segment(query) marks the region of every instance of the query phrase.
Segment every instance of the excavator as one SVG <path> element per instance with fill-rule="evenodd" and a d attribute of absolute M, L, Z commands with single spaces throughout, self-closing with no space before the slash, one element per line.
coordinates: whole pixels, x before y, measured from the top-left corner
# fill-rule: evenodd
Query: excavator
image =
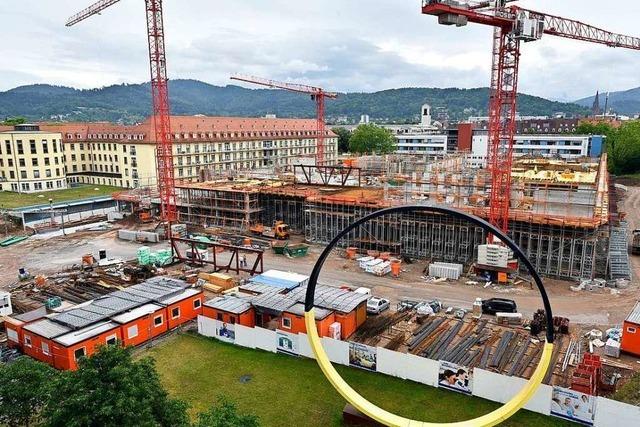
<path fill-rule="evenodd" d="M 266 227 L 262 224 L 258 224 L 251 226 L 249 230 L 255 235 L 267 237 L 272 238 L 278 240 L 288 240 L 290 236 L 289 226 L 282 221 L 276 221 L 272 228 Z"/>

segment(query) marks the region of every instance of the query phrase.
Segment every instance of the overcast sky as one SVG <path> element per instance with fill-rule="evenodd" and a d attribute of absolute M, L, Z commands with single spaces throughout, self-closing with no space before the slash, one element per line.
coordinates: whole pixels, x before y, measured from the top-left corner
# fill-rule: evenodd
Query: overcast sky
<path fill-rule="evenodd" d="M 315 84 L 338 91 L 370 91 L 409 86 L 447 87 L 476 87 L 489 85 L 491 28 L 472 24 L 462 28 L 439 26 L 434 17 L 420 14 L 420 0 L 165 0 L 165 21 L 170 79 L 191 78 L 225 86 L 231 73 L 242 73 Z M 91 4 L 93 0 L 2 0 L 0 4 L 1 27 L 0 91 L 31 83 L 47 83 L 84 88 L 91 88 L 120 83 L 137 83 L 148 80 L 144 0 L 123 0 L 101 14 L 70 28 L 64 26 L 67 17 Z M 524 45 L 520 77 L 521 92 L 557 99 L 575 99 L 591 95 L 597 90 L 622 90 L 640 86 L 640 53 L 547 36 L 541 41 Z M 544 12 L 578 19 L 613 31 L 640 36 L 640 2 L 633 0 L 614 0 L 615 8 L 603 8 L 601 0 L 522 0 L 518 4 Z"/>

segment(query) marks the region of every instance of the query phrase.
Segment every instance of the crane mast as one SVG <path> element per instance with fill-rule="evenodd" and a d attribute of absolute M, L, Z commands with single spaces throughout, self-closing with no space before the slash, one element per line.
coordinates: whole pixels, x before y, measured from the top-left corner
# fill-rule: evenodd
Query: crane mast
<path fill-rule="evenodd" d="M 177 221 L 177 207 L 173 161 L 172 138 L 170 119 L 170 108 L 168 90 L 168 84 L 162 0 L 145 0 L 151 81 L 153 118 L 152 118 L 155 132 L 158 187 L 160 198 L 162 220 L 168 223 L 167 233 L 170 233 L 170 223 Z M 66 24 L 68 28 L 90 17 L 119 2 L 121 0 L 101 0 L 69 18 Z"/>
<path fill-rule="evenodd" d="M 576 20 L 563 18 L 521 8 L 515 5 L 506 5 L 516 0 L 470 1 L 442 0 L 422 0 L 422 13 L 437 16 L 439 24 L 446 25 L 465 26 L 470 22 L 494 27 L 489 112 L 487 159 L 487 166 L 491 179 L 488 220 L 504 232 L 508 232 L 511 191 L 511 173 L 516 122 L 518 79 L 521 42 L 538 41 L 544 34 L 610 46 L 636 50 L 640 50 L 640 38 L 614 33 Z"/>
<path fill-rule="evenodd" d="M 283 82 L 263 78 L 259 77 L 235 75 L 231 79 L 278 89 L 299 93 L 309 94 L 316 105 L 316 127 L 317 139 L 316 164 L 323 165 L 325 161 L 325 141 L 326 137 L 325 112 L 325 98 L 333 99 L 337 98 L 337 93 L 331 92 L 327 92 L 322 88 L 307 85 Z"/>

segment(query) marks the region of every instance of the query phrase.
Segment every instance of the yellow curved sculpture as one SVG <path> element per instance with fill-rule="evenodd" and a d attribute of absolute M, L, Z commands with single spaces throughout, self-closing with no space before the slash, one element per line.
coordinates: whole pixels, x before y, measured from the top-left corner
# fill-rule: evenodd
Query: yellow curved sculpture
<path fill-rule="evenodd" d="M 430 423 L 408 419 L 389 412 L 371 403 L 352 388 L 336 371 L 323 348 L 316 328 L 314 310 L 305 312 L 305 321 L 308 339 L 313 350 L 318 364 L 326 377 L 337 391 L 351 404 L 361 412 L 384 425 L 398 427 L 434 427 L 438 426 L 453 427 L 485 427 L 497 425 L 512 416 L 531 399 L 540 385 L 550 364 L 553 347 L 553 343 L 545 343 L 541 359 L 535 371 L 525 387 L 508 402 L 501 407 L 490 413 L 471 420 L 452 423 Z"/>

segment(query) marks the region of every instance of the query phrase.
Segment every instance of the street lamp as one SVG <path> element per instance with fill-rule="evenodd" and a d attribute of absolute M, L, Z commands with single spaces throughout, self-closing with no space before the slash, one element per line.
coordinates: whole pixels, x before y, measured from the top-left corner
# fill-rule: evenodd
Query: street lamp
<path fill-rule="evenodd" d="M 54 199 L 50 198 L 47 200 L 49 201 L 50 213 L 50 224 L 53 228 L 54 222 L 54 217 L 53 204 L 53 200 Z"/>

